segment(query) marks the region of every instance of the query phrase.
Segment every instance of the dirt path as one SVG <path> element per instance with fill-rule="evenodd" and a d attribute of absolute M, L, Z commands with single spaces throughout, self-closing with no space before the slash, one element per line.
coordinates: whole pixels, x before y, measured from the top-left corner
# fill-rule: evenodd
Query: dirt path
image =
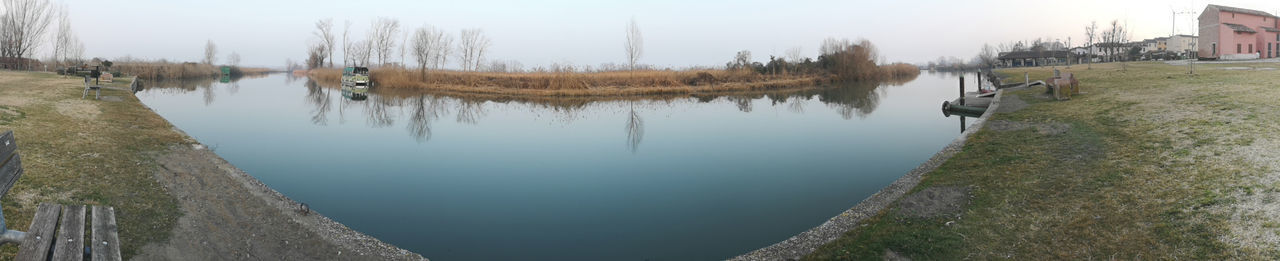
<path fill-rule="evenodd" d="M 224 258 L 266 260 L 419 260 L 421 256 L 395 247 L 349 229 L 316 213 L 302 213 L 294 202 L 271 190 L 228 163 L 212 152 L 198 147 L 175 146 L 155 158 L 161 167 L 154 175 L 178 200 L 183 213 L 168 242 L 144 246 L 135 260 L 208 260 Z"/>

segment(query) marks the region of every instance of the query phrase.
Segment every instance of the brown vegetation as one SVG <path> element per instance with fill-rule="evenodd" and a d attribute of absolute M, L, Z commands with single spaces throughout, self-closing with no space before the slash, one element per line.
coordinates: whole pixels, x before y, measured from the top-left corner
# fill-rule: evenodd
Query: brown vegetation
<path fill-rule="evenodd" d="M 179 79 L 212 78 L 217 77 L 221 75 L 221 66 L 197 63 L 174 63 L 162 61 L 156 62 L 134 61 L 118 62 L 112 65 L 111 70 L 122 72 L 128 75 L 135 75 L 141 78 L 157 80 L 162 79 Z M 264 74 L 272 71 L 266 68 L 257 68 L 233 67 L 233 74 L 240 75 L 245 75 Z"/>
<path fill-rule="evenodd" d="M 424 74 L 417 70 L 394 68 L 379 68 L 371 70 L 371 76 L 377 88 L 396 89 L 414 88 L 461 93 L 475 93 L 564 96 L 609 96 L 708 93 L 729 91 L 760 90 L 803 87 L 812 87 L 830 82 L 831 78 L 820 75 L 765 75 L 746 70 L 653 71 L 576 73 L 571 72 L 518 73 L 467 72 L 449 71 L 429 71 Z M 341 71 L 334 69 L 319 69 L 311 71 L 311 78 L 323 83 L 336 84 L 341 80 Z"/>

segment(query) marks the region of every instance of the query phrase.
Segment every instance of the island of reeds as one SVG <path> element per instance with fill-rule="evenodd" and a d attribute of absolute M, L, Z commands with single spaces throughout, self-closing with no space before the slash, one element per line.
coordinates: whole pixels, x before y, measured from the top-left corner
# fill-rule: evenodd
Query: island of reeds
<path fill-rule="evenodd" d="M 789 89 L 817 88 L 839 82 L 873 82 L 890 81 L 899 82 L 912 79 L 919 75 L 919 69 L 913 65 L 902 63 L 879 64 L 877 51 L 871 42 L 828 39 L 822 44 L 821 55 L 814 59 L 791 54 L 791 59 L 771 56 L 767 63 L 753 62 L 750 51 L 741 51 L 721 68 L 657 69 L 632 63 L 628 66 L 603 66 L 594 69 L 569 65 L 556 65 L 525 70 L 502 61 L 483 66 L 478 61 L 464 61 L 464 70 L 447 70 L 431 65 L 439 59 L 430 54 L 414 53 L 421 58 L 416 66 L 394 63 L 371 67 L 370 77 L 376 88 L 393 89 L 413 89 L 452 93 L 553 96 L 605 96 L 670 95 Z M 312 79 L 324 84 L 336 84 L 341 81 L 341 70 L 324 67 L 324 47 L 312 47 L 308 74 Z M 430 42 L 418 36 L 411 40 L 409 49 L 430 49 L 430 46 L 415 46 L 419 41 Z M 357 58 L 354 64 L 361 64 Z"/>

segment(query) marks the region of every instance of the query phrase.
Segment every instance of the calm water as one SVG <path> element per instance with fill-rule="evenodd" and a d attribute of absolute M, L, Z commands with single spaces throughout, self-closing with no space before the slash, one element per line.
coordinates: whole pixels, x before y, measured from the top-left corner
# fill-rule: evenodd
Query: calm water
<path fill-rule="evenodd" d="M 960 120 L 941 116 L 939 104 L 956 96 L 955 76 L 925 74 L 901 86 L 855 85 L 795 93 L 624 101 L 546 101 L 469 99 L 423 94 L 375 94 L 363 101 L 346 100 L 337 89 L 323 88 L 281 74 L 229 83 L 159 83 L 136 94 L 145 104 L 237 166 L 278 191 L 354 229 L 436 260 L 552 259 L 561 260 L 724 259 L 775 243 L 819 224 L 861 201 L 930 157 L 959 134 Z"/>

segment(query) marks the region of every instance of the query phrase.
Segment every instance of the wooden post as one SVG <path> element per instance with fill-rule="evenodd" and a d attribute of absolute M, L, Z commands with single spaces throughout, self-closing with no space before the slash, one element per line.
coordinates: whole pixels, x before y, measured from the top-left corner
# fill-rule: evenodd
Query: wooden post
<path fill-rule="evenodd" d="M 980 93 L 981 91 L 983 86 L 982 83 L 982 70 L 981 72 L 980 68 L 976 74 L 977 78 L 977 88 Z"/>
<path fill-rule="evenodd" d="M 962 74 L 959 79 L 959 101 L 960 105 L 965 105 L 965 92 L 964 81 L 964 77 Z"/>

